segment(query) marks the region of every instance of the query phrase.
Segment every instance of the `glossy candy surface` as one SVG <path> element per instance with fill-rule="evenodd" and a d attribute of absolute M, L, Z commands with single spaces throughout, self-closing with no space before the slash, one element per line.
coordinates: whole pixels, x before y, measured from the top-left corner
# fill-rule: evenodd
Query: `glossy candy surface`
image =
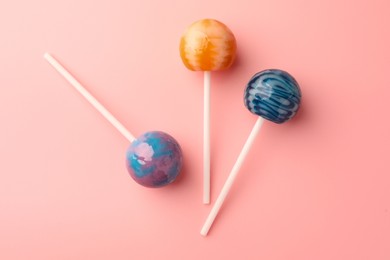
<path fill-rule="evenodd" d="M 180 47 L 180 53 L 183 63 L 188 69 L 196 71 L 215 71 L 229 68 L 234 61 L 236 53 L 236 41 L 234 35 L 228 27 L 219 21 L 211 19 L 204 19 L 194 23 L 188 27 L 181 38 Z"/>
<path fill-rule="evenodd" d="M 275 123 L 283 123 L 295 116 L 299 108 L 301 99 L 301 92 L 297 81 L 288 73 L 284 71 L 276 69 L 269 69 L 256 73 L 247 84 L 244 94 L 244 101 L 245 105 L 250 112 L 260 116 Z"/>
<path fill-rule="evenodd" d="M 182 166 L 182 151 L 177 141 L 169 135 L 163 132 L 154 131 L 152 132 L 148 132 L 142 135 L 132 142 L 127 151 L 126 158 L 126 165 L 129 173 L 136 182 L 144 186 L 154 188 L 161 187 L 173 182 L 178 176 Z"/>

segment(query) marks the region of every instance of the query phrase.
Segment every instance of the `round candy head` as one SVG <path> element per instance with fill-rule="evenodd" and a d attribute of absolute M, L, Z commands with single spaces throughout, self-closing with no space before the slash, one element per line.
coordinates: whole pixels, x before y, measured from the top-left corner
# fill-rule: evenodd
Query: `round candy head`
<path fill-rule="evenodd" d="M 132 178 L 138 183 L 144 186 L 156 188 L 161 187 L 173 182 L 179 174 L 182 166 L 182 152 L 180 146 L 174 138 L 164 132 L 155 131 L 151 132 L 148 132 L 142 135 L 134 141 L 132 142 L 127 151 L 126 158 L 127 169 Z"/>
<path fill-rule="evenodd" d="M 181 38 L 180 47 L 180 54 L 184 64 L 188 69 L 196 71 L 212 71 L 221 70 L 229 68 L 235 59 L 236 51 L 236 41 L 234 35 L 227 26 L 217 20 L 209 19 L 204 19 L 199 21 L 198 21 L 189 26 Z"/>
<path fill-rule="evenodd" d="M 298 110 L 300 105 L 301 93 L 298 83 L 290 74 L 284 71 L 276 69 L 269 69 L 256 73 L 247 84 L 244 94 L 244 101 L 245 105 L 249 111 L 266 119 L 279 124 L 287 121 L 294 117 Z"/>

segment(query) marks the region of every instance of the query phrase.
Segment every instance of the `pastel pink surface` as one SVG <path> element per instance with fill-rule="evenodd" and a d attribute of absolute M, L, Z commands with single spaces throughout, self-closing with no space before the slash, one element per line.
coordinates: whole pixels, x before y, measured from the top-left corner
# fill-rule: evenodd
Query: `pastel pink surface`
<path fill-rule="evenodd" d="M 322 259 L 390 259 L 390 123 L 389 119 L 390 70 L 390 2 L 385 0 L 361 1 L 253 1 L 183 1 L 75 1 L 16 1 L 3 1 L 0 10 L 0 123 L 0 259 Z M 201 237 L 199 231 L 211 207 L 202 204 L 202 73 L 189 72 L 181 62 L 178 49 L 181 34 L 190 23 L 203 18 L 213 18 L 224 22 L 236 35 L 239 57 L 231 70 L 212 74 L 212 158 L 212 202 L 214 202 L 256 119 L 242 104 L 244 85 L 255 72 L 268 68 L 279 68 L 290 72 L 300 83 L 303 95 L 302 109 L 295 119 L 283 125 L 265 124 L 252 149 L 223 208 L 207 238 Z M 128 175 L 124 162 L 127 142 L 41 58 L 45 51 L 51 51 L 136 136 L 151 129 L 168 132 L 181 143 L 184 155 L 184 171 L 178 182 L 163 189 L 151 190 L 137 185 Z"/>

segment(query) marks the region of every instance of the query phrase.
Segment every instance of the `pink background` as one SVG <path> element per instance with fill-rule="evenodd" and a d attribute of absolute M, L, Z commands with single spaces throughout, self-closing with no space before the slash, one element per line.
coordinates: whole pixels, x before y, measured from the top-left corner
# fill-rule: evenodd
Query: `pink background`
<path fill-rule="evenodd" d="M 67 0 L 1 1 L 0 7 L 0 259 L 300 259 L 365 259 L 390 260 L 390 104 L 390 2 L 386 0 L 312 1 L 297 0 L 183 1 Z M 267 122 L 258 137 L 216 222 L 207 238 L 200 236 L 199 231 L 212 206 L 202 204 L 202 73 L 189 72 L 181 62 L 178 49 L 180 35 L 191 22 L 206 17 L 221 20 L 234 32 L 238 43 L 238 58 L 232 70 L 212 74 L 212 203 L 216 198 L 256 119 L 245 108 L 242 101 L 244 85 L 255 72 L 269 67 L 288 70 L 300 83 L 303 94 L 302 110 L 293 121 L 280 126 Z M 162 189 L 146 189 L 136 184 L 128 175 L 123 162 L 128 143 L 41 58 L 45 51 L 51 52 L 137 136 L 148 130 L 161 130 L 170 133 L 181 143 L 186 158 L 182 177 L 174 184 Z"/>

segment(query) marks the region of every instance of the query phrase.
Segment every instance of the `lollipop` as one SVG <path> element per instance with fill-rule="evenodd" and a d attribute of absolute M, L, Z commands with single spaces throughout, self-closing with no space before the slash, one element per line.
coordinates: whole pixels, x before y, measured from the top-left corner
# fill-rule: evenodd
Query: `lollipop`
<path fill-rule="evenodd" d="M 265 119 L 280 124 L 290 120 L 297 112 L 299 108 L 301 97 L 301 92 L 298 83 L 291 75 L 284 71 L 275 69 L 271 69 L 262 71 L 254 75 L 246 86 L 244 97 L 244 101 L 245 105 L 250 112 L 260 116 L 257 120 L 255 125 L 250 134 L 242 150 L 211 211 L 201 231 L 202 236 L 206 236 L 218 213 L 237 175 L 241 166 L 251 147 Z"/>
<path fill-rule="evenodd" d="M 195 71 L 204 71 L 204 133 L 203 156 L 204 165 L 203 169 L 204 173 L 204 189 L 203 202 L 207 205 L 210 201 L 210 114 L 210 97 L 211 71 L 223 70 L 229 68 L 232 64 L 235 58 L 236 48 L 236 41 L 234 36 L 228 27 L 221 22 L 211 19 L 204 19 L 194 23 L 188 27 L 181 38 L 180 45 L 180 55 L 185 66 L 189 69 Z"/>
<path fill-rule="evenodd" d="M 131 142 L 126 155 L 126 162 L 128 171 L 131 177 L 138 183 L 144 186 L 154 188 L 161 187 L 173 182 L 179 174 L 182 164 L 182 152 L 179 144 L 173 137 L 163 132 L 157 131 L 147 132 L 136 139 L 113 115 L 90 94 L 63 66 L 49 54 L 45 52 L 44 58 L 99 112 L 127 139 Z"/>

